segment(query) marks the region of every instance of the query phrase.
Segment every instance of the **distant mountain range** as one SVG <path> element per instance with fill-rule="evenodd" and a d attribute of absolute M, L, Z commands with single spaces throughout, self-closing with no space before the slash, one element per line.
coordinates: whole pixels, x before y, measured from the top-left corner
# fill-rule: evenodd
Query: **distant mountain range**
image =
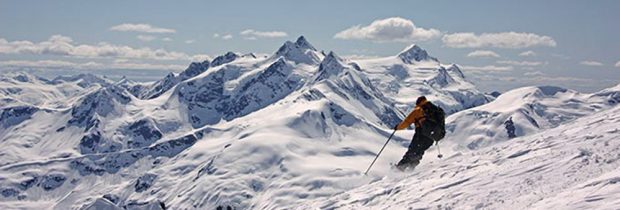
<path fill-rule="evenodd" d="M 590 95 L 556 87 L 525 87 L 492 97 L 478 91 L 456 64 L 444 64 L 416 44 L 393 56 L 372 59 L 350 60 L 339 57 L 336 53 L 317 50 L 302 35 L 294 42 L 288 41 L 267 57 L 229 52 L 210 60 L 192 63 L 181 73 L 172 73 L 154 82 L 137 82 L 126 79 L 116 82 L 88 74 L 59 77 L 49 80 L 25 73 L 11 73 L 0 76 L 0 192 L 0 206 L 4 209 L 23 208 L 42 209 L 157 209 L 165 206 L 171 209 L 210 209 L 230 207 L 236 209 L 289 209 L 304 206 L 312 207 L 319 201 L 365 185 L 371 181 L 395 172 L 389 170 L 389 161 L 398 161 L 409 141 L 412 131 L 400 131 L 368 177 L 361 175 L 391 131 L 413 108 L 416 98 L 422 94 L 448 112 L 446 151 L 467 154 L 516 139 L 523 141 L 529 136 L 613 107 L 620 101 L 620 89 L 616 86 Z M 330 207 L 337 202 L 326 201 L 317 208 Z M 459 173 L 449 166 L 445 173 Z"/>

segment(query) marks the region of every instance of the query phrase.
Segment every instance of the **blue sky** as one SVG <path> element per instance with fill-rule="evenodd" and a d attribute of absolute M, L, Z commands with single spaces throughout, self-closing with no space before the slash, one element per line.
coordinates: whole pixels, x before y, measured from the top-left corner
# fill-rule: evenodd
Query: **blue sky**
<path fill-rule="evenodd" d="M 558 85 L 583 91 L 594 91 L 620 83 L 620 30 L 617 26 L 620 15 L 620 1 L 367 1 L 324 0 L 308 1 L 28 1 L 0 1 L 0 70 L 24 70 L 33 69 L 43 72 L 57 72 L 68 69 L 101 73 L 113 68 L 116 75 L 128 70 L 132 76 L 138 71 L 150 71 L 157 76 L 168 71 L 180 71 L 191 61 L 219 55 L 229 51 L 241 52 L 273 53 L 284 41 L 303 35 L 316 47 L 326 51 L 332 50 L 344 57 L 365 57 L 394 55 L 410 44 L 415 42 L 445 63 L 456 63 L 462 66 L 465 74 L 483 90 L 506 90 L 525 85 Z"/>

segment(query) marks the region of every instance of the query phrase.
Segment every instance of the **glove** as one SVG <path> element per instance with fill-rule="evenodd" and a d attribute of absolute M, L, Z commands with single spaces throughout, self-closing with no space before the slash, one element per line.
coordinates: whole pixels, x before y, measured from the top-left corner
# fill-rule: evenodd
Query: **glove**
<path fill-rule="evenodd" d="M 395 125 L 393 129 L 395 130 L 399 130 L 398 129 L 399 124 L 398 124 L 396 125 Z"/>

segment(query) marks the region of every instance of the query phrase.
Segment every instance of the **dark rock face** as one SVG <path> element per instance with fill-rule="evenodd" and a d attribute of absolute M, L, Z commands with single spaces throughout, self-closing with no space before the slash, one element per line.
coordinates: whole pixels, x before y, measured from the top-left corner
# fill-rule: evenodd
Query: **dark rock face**
<path fill-rule="evenodd" d="M 37 176 L 33 176 L 25 180 L 20 182 L 19 184 L 19 188 L 22 190 L 26 190 L 32 187 L 37 184 L 38 180 L 39 182 L 39 177 Z"/>
<path fill-rule="evenodd" d="M 214 72 L 199 81 L 184 83 L 177 88 L 180 102 L 186 104 L 188 109 L 188 116 L 193 127 L 197 128 L 209 124 L 213 124 L 218 122 L 222 119 L 229 120 L 245 115 L 269 105 L 278 100 L 284 97 L 301 85 L 300 79 L 291 76 L 292 70 L 288 65 L 284 59 L 280 58 L 264 70 L 245 81 L 231 92 L 235 94 L 226 94 L 224 91 L 224 85 L 226 76 L 226 69 Z"/>
<path fill-rule="evenodd" d="M 130 200 L 126 204 L 122 206 L 122 209 L 140 209 L 159 210 L 164 210 L 168 209 L 165 204 L 164 202 L 158 200 L 156 201 L 147 201 L 149 202 L 142 201 Z"/>
<path fill-rule="evenodd" d="M 41 182 L 38 184 L 46 191 L 50 191 L 55 189 L 61 186 L 65 182 L 67 178 L 64 175 L 60 174 L 50 174 L 43 176 Z"/>
<path fill-rule="evenodd" d="M 435 77 L 432 78 L 427 81 L 430 85 L 434 87 L 441 88 L 446 86 L 454 82 L 455 81 L 450 75 L 444 67 L 440 67 L 437 69 L 438 73 Z"/>
<path fill-rule="evenodd" d="M 319 65 L 319 69 L 318 70 L 317 75 L 315 78 L 315 82 L 327 79 L 328 78 L 333 75 L 337 75 L 342 72 L 345 68 L 341 60 L 334 52 L 330 52 L 323 60 Z"/>
<path fill-rule="evenodd" d="M 206 60 L 202 62 L 193 62 L 182 72 L 178 75 L 171 73 L 162 79 L 158 81 L 151 86 L 143 87 L 144 91 L 140 96 L 140 98 L 145 99 L 151 99 L 156 98 L 160 96 L 164 93 L 171 89 L 179 83 L 194 77 L 208 70 L 211 66 L 215 66 L 210 62 Z"/>
<path fill-rule="evenodd" d="M 22 200 L 26 198 L 26 195 L 20 195 L 21 192 L 29 189 L 35 186 L 41 187 L 45 191 L 51 191 L 63 185 L 67 178 L 64 174 L 56 173 L 52 173 L 42 176 L 42 177 L 36 174 L 27 172 L 21 174 L 27 177 L 22 181 L 11 185 L 18 188 L 10 187 L 0 187 L 0 194 L 4 197 L 15 197 L 19 200 Z"/>
<path fill-rule="evenodd" d="M 192 146 L 198 139 L 193 135 L 188 135 L 179 138 L 160 143 L 150 147 L 126 151 L 101 154 L 96 154 L 91 157 L 84 157 L 76 159 L 70 162 L 69 167 L 78 171 L 80 175 L 85 176 L 93 174 L 98 176 L 108 173 L 113 174 L 118 172 L 122 168 L 130 166 L 138 160 L 147 156 L 151 156 L 153 159 L 161 156 L 172 157 L 178 154 L 184 150 Z"/>
<path fill-rule="evenodd" d="M 95 150 L 95 146 L 99 144 L 100 141 L 101 143 L 101 135 L 99 132 L 95 132 L 95 133 L 88 134 L 83 137 L 80 141 L 80 150 L 82 154 L 86 154 L 93 153 Z"/>
<path fill-rule="evenodd" d="M 5 188 L 0 190 L 0 195 L 1 193 L 3 197 L 16 197 L 19 193 L 19 191 L 13 188 Z"/>
<path fill-rule="evenodd" d="M 227 52 L 226 54 L 218 56 L 219 57 L 214 58 L 211 64 L 213 66 L 217 66 L 229 63 L 240 57 L 238 54 L 231 52 Z"/>
<path fill-rule="evenodd" d="M 501 93 L 497 91 L 494 91 L 488 94 L 490 95 L 497 98 L 498 97 L 502 94 Z"/>
<path fill-rule="evenodd" d="M 5 108 L 1 110 L 0 119 L 0 124 L 5 127 L 9 127 L 20 123 L 31 118 L 33 114 L 40 110 L 39 109 L 35 107 L 27 106 L 17 106 L 15 107 L 11 107 Z"/>
<path fill-rule="evenodd" d="M 127 143 L 128 148 L 136 148 L 148 146 L 154 142 L 160 139 L 164 135 L 160 131 L 155 125 L 152 121 L 146 119 L 142 119 L 128 126 L 125 132 L 130 138 Z"/>
<path fill-rule="evenodd" d="M 110 194 L 107 194 L 103 195 L 103 198 L 109 201 L 114 204 L 118 204 L 118 202 L 120 199 L 118 195 Z"/>
<path fill-rule="evenodd" d="M 234 210 L 234 208 L 232 206 L 228 205 L 220 205 L 218 206 L 217 206 L 216 210 Z"/>
<path fill-rule="evenodd" d="M 192 62 L 189 67 L 179 74 L 179 77 L 183 79 L 183 80 L 191 78 L 200 74 L 206 71 L 211 65 L 212 64 L 208 61 L 206 60 L 202 62 Z"/>
<path fill-rule="evenodd" d="M 146 147 L 149 146 L 158 140 L 162 138 L 163 134 L 156 126 L 152 120 L 148 119 L 143 119 L 122 127 L 121 131 L 125 136 L 124 141 L 126 138 L 126 147 L 124 145 L 125 143 L 112 140 L 105 137 L 96 126 L 84 135 L 80 141 L 79 148 L 82 154 L 104 153 L 115 152 L 125 148 L 129 148 L 129 149 Z"/>
<path fill-rule="evenodd" d="M 98 124 L 96 115 L 105 116 L 114 111 L 115 103 L 118 103 L 123 105 L 128 104 L 131 100 L 130 94 L 128 93 L 122 88 L 115 86 L 107 86 L 87 95 L 77 105 L 72 108 L 71 113 L 72 118 L 68 122 L 69 125 L 84 127 L 86 131 Z"/>
<path fill-rule="evenodd" d="M 151 174 L 146 174 L 140 177 L 139 177 L 134 186 L 136 192 L 142 192 L 146 190 L 152 186 L 153 182 L 157 177 L 157 175 Z"/>
<path fill-rule="evenodd" d="M 93 130 L 82 137 L 80 141 L 79 147 L 82 154 L 105 153 L 110 152 L 114 152 L 118 151 L 122 148 L 122 144 L 114 141 L 106 140 L 99 131 Z"/>

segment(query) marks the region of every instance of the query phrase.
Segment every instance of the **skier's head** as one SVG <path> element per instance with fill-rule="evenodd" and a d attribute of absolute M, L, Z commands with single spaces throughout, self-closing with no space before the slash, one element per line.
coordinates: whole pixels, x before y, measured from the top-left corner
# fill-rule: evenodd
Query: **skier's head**
<path fill-rule="evenodd" d="M 420 96 L 418 99 L 417 97 L 416 104 L 417 105 L 423 104 L 422 103 L 427 101 L 425 97 L 426 96 Z"/>

